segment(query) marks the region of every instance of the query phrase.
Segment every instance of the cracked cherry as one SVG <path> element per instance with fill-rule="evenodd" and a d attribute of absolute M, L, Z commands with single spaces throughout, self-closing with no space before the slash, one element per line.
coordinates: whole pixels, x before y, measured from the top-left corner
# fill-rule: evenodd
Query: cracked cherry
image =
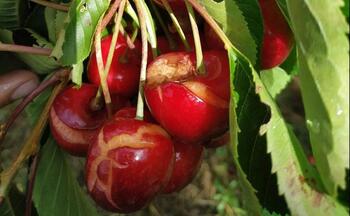
<path fill-rule="evenodd" d="M 86 172 L 86 180 L 88 191 L 97 204 L 109 211 L 123 213 L 133 212 L 139 210 L 149 203 L 166 185 L 170 177 L 174 160 L 174 148 L 170 137 L 164 129 L 157 125 L 143 121 L 125 117 L 117 117 L 109 121 L 102 127 L 90 149 L 87 157 Z"/>
<path fill-rule="evenodd" d="M 141 54 L 141 50 L 139 42 L 135 40 L 135 48 L 133 49 L 128 48 L 126 41 L 123 35 L 118 35 L 117 43 L 116 44 L 112 61 L 110 69 L 108 73 L 107 80 L 108 87 L 110 92 L 112 93 L 121 95 L 125 97 L 130 97 L 137 93 L 139 78 L 140 68 Z M 96 53 L 92 52 L 89 62 L 88 67 L 88 75 L 89 81 L 97 85 L 101 84 L 97 66 Z M 101 39 L 101 44 L 102 58 L 105 65 L 106 63 L 108 54 L 110 46 L 112 40 L 112 36 L 110 35 Z"/>
<path fill-rule="evenodd" d="M 182 142 L 173 141 L 175 150 L 175 161 L 173 171 L 169 182 L 163 191 L 163 193 L 170 193 L 174 192 L 179 191 L 189 184 L 194 178 L 198 172 L 202 161 L 204 149 L 201 144 L 190 144 Z"/>
<path fill-rule="evenodd" d="M 203 53 L 206 70 L 207 74 L 200 76 L 196 74 L 196 69 L 195 54 L 190 52 L 175 52 L 162 55 L 157 58 L 148 66 L 147 73 L 147 82 L 145 86 L 145 97 L 150 110 L 154 118 L 173 136 L 178 140 L 193 143 L 205 141 L 222 134 L 228 129 L 228 109 L 230 93 L 229 84 L 229 68 L 227 56 L 224 51 L 212 50 Z"/>
<path fill-rule="evenodd" d="M 50 110 L 49 118 L 51 131 L 53 136 L 60 147 L 72 154 L 78 156 L 84 156 L 86 153 L 88 148 L 99 128 L 107 118 L 106 112 L 104 109 L 96 110 L 92 110 L 91 105 L 91 101 L 96 95 L 98 88 L 96 85 L 90 84 L 83 84 L 80 88 L 72 86 L 65 88 L 55 99 Z M 117 96 L 113 96 L 114 108 L 118 109 L 128 103 L 126 100 Z"/>
<path fill-rule="evenodd" d="M 290 28 L 278 6 L 275 0 L 259 0 L 260 5 L 263 18 L 264 28 L 263 43 L 261 53 L 261 69 L 269 69 L 279 65 L 287 58 L 290 52 L 293 45 L 293 35 Z"/>

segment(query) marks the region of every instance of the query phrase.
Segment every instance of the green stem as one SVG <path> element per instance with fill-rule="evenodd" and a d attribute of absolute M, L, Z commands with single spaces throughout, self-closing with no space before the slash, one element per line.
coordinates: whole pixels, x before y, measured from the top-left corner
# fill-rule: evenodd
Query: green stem
<path fill-rule="evenodd" d="M 175 15 L 169 3 L 168 4 L 168 0 L 161 0 L 163 5 L 167 11 L 170 16 L 171 20 L 172 20 L 177 32 L 178 32 L 179 35 L 187 51 L 190 51 L 191 49 L 186 39 L 186 37 Z"/>
<path fill-rule="evenodd" d="M 156 16 L 157 20 L 158 20 L 163 31 L 167 39 L 171 50 L 175 50 L 177 47 L 177 46 L 171 34 L 165 24 L 162 17 L 161 16 L 157 7 L 154 3 L 153 0 L 151 0 L 150 3 L 153 10 Z"/>
<path fill-rule="evenodd" d="M 199 4 L 197 0 L 187 0 L 192 6 L 206 21 L 209 25 L 215 32 L 219 37 L 221 39 L 225 46 L 226 51 L 227 50 L 231 47 L 237 52 L 239 52 L 238 51 L 224 33 L 219 26 L 206 10 Z"/>
<path fill-rule="evenodd" d="M 102 88 L 105 101 L 108 115 L 108 117 L 111 117 L 112 115 L 111 99 L 107 83 L 107 77 L 104 72 L 104 67 L 102 55 L 101 46 L 101 30 L 102 32 L 101 20 L 100 20 L 97 25 L 95 36 L 94 44 L 95 48 L 97 64 L 99 73 L 101 86 Z"/>
<path fill-rule="evenodd" d="M 138 98 L 137 104 L 136 119 L 143 120 L 144 112 L 143 90 L 146 77 L 147 57 L 148 51 L 147 36 L 147 32 L 145 18 L 145 12 L 141 0 L 134 0 L 137 10 L 139 17 L 141 33 L 142 43 L 142 57 L 140 75 L 139 87 Z"/>
<path fill-rule="evenodd" d="M 123 14 L 125 8 L 126 0 L 121 0 L 121 4 L 120 2 L 118 13 L 115 19 L 115 23 L 114 30 L 111 43 L 110 46 L 106 63 L 104 70 L 104 74 L 107 78 L 110 69 L 114 54 L 115 49 L 117 42 L 120 27 Z"/>
<path fill-rule="evenodd" d="M 198 72 L 198 74 L 203 75 L 207 74 L 206 73 L 205 67 L 203 59 L 203 55 L 199 33 L 198 27 L 196 23 L 195 16 L 192 6 L 189 4 L 187 0 L 185 0 L 185 2 L 189 17 L 193 34 L 194 41 L 195 45 L 196 59 L 196 68 Z"/>

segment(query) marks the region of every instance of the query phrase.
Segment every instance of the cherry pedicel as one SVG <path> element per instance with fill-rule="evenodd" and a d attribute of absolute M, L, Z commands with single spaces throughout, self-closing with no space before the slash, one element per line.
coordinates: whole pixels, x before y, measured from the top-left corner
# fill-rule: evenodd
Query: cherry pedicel
<path fill-rule="evenodd" d="M 165 186 L 169 180 L 172 171 L 174 160 L 174 149 L 173 144 L 167 132 L 157 125 L 138 120 L 132 118 L 116 117 L 106 123 L 99 132 L 96 140 L 91 146 L 87 157 L 86 172 L 86 180 L 89 193 L 98 204 L 107 210 L 122 213 L 127 213 L 139 210 L 150 202 Z"/>
<path fill-rule="evenodd" d="M 229 68 L 227 56 L 224 51 L 208 51 L 203 53 L 207 74 L 203 76 L 196 75 L 196 69 L 195 54 L 187 52 L 177 52 L 161 55 L 150 64 L 147 70 L 147 81 L 144 92 L 146 100 L 151 112 L 157 121 L 173 136 L 177 139 L 182 141 L 195 143 L 208 140 L 221 134 L 227 130 L 228 126 L 228 109 L 230 93 L 229 86 Z"/>
<path fill-rule="evenodd" d="M 196 175 L 200 167 L 202 161 L 204 149 L 202 145 L 198 144 L 190 144 L 182 142 L 178 142 L 174 141 L 175 153 L 175 159 L 174 168 L 169 182 L 166 187 L 163 191 L 163 193 L 171 193 L 177 191 L 179 191 L 189 184 L 193 179 Z"/>
<path fill-rule="evenodd" d="M 261 8 L 264 24 L 264 29 L 263 46 L 261 52 L 261 69 L 269 69 L 279 65 L 287 58 L 293 45 L 293 35 L 289 26 L 279 8 L 275 0 L 258 0 Z"/>
<path fill-rule="evenodd" d="M 119 34 L 118 37 L 110 69 L 108 73 L 107 80 L 108 85 L 110 93 L 118 94 L 126 97 L 130 97 L 137 93 L 139 78 L 140 71 L 141 53 L 141 47 L 139 42 L 135 41 L 135 49 L 129 49 L 126 40 L 123 35 Z M 97 85 L 101 84 L 100 83 L 100 78 L 99 76 L 95 52 L 92 52 L 89 62 L 88 67 L 88 77 L 91 82 Z M 109 50 L 112 39 L 112 35 L 110 35 L 102 39 L 101 44 L 102 57 L 105 65 L 106 63 Z"/>
<path fill-rule="evenodd" d="M 91 109 L 91 102 L 96 95 L 98 88 L 96 85 L 90 84 L 84 84 L 79 88 L 70 86 L 63 90 L 55 99 L 51 108 L 49 118 L 51 131 L 54 138 L 61 148 L 74 155 L 81 156 L 85 155 L 89 146 L 98 130 L 106 119 L 107 118 L 106 111 L 103 109 L 95 111 Z M 112 100 L 114 103 L 114 107 L 116 110 L 127 104 L 127 100 L 117 96 L 113 96 Z"/>

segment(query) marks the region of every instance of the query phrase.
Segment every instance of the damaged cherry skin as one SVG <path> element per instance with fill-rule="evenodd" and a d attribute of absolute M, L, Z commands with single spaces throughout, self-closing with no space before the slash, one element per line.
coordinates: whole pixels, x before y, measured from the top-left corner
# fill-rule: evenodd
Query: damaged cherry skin
<path fill-rule="evenodd" d="M 139 210 L 149 203 L 157 194 L 161 192 L 169 180 L 172 170 L 175 157 L 173 144 L 170 137 L 165 130 L 157 125 L 138 120 L 131 118 L 117 117 L 106 123 L 99 132 L 95 141 L 91 146 L 87 157 L 86 172 L 86 180 L 88 191 L 98 205 L 111 212 L 128 213 Z"/>
<path fill-rule="evenodd" d="M 49 121 L 50 119 L 50 126 L 52 134 L 59 146 L 71 154 L 79 156 L 83 156 L 86 154 L 88 147 L 92 140 L 98 129 L 106 119 L 106 114 L 102 111 L 94 111 L 90 109 L 90 102 L 96 95 L 98 88 L 96 85 L 90 84 L 83 84 L 79 89 L 71 85 L 65 89 L 56 97 L 50 110 Z"/>
<path fill-rule="evenodd" d="M 207 74 L 203 76 L 196 75 L 195 67 L 196 65 L 194 53 L 184 52 L 177 52 L 161 55 L 150 64 L 147 70 L 147 81 L 144 92 L 147 103 L 154 118 L 173 136 L 178 140 L 193 143 L 205 141 L 222 134 L 228 129 L 228 110 L 230 94 L 229 85 L 229 67 L 226 52 L 214 50 L 212 51 L 207 51 L 203 53 Z"/>
<path fill-rule="evenodd" d="M 189 184 L 194 178 L 198 172 L 202 161 L 204 150 L 203 152 L 204 147 L 200 144 L 191 144 L 180 142 L 173 141 L 175 149 L 175 159 L 174 168 L 169 182 L 163 191 L 163 193 L 170 193 L 174 192 L 179 191 Z"/>
<path fill-rule="evenodd" d="M 269 69 L 279 65 L 287 58 L 292 48 L 293 44 L 293 35 L 291 30 L 289 26 L 279 8 L 275 0 L 259 0 L 260 5 L 263 18 L 264 26 L 263 44 L 261 52 L 261 69 Z"/>
<path fill-rule="evenodd" d="M 112 93 L 121 95 L 125 97 L 130 97 L 136 94 L 138 87 L 140 67 L 141 51 L 139 42 L 135 41 L 135 49 L 129 49 L 125 39 L 122 35 L 118 35 L 118 37 L 110 69 L 108 73 L 107 80 L 108 87 L 110 92 Z M 92 52 L 89 62 L 88 67 L 88 75 L 89 81 L 97 85 L 101 84 L 99 75 L 96 58 L 96 53 Z M 112 39 L 112 35 L 104 37 L 101 42 L 101 46 L 102 56 L 104 64 L 106 64 L 108 54 L 110 46 Z"/>
<path fill-rule="evenodd" d="M 96 85 L 90 84 L 82 84 L 81 88 L 70 86 L 63 90 L 55 99 L 50 110 L 49 119 L 51 132 L 56 141 L 61 148 L 73 155 L 80 156 L 86 155 L 87 150 L 98 130 L 107 118 L 106 109 L 94 110 L 91 109 L 91 102 L 96 95 L 98 88 Z M 113 107 L 115 111 L 128 104 L 127 100 L 121 97 L 112 94 Z"/>

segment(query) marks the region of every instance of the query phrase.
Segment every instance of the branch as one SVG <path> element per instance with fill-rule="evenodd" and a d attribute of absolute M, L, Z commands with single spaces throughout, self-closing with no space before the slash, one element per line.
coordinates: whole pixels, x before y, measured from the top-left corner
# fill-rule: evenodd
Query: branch
<path fill-rule="evenodd" d="M 43 6 L 59 10 L 66 12 L 70 11 L 69 10 L 69 6 L 68 8 L 67 6 L 52 2 L 45 0 L 30 0 L 30 1 Z"/>
<path fill-rule="evenodd" d="M 27 46 L 12 44 L 7 44 L 0 42 L 0 51 L 5 51 L 23 53 L 34 54 L 38 55 L 49 56 L 51 55 L 52 49 L 46 48 L 35 47 Z"/>

